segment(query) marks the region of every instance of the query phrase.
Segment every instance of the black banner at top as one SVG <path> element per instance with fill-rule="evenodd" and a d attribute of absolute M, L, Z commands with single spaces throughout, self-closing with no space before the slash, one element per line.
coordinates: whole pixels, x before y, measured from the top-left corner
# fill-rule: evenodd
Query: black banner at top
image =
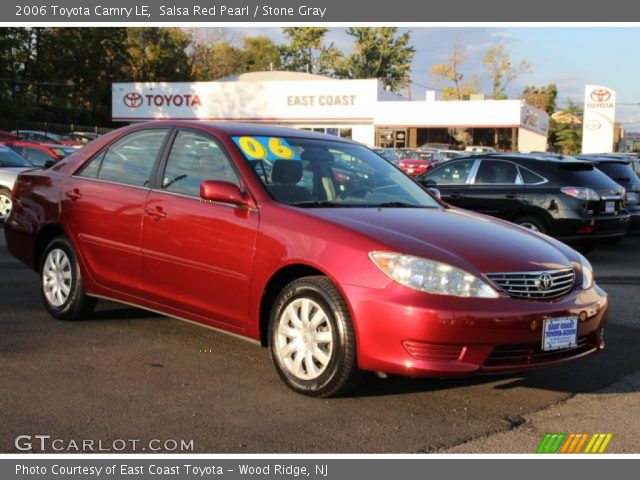
<path fill-rule="evenodd" d="M 130 23 L 191 23 L 196 22 L 219 23 L 232 23 L 273 22 L 282 23 L 373 22 L 395 23 L 402 22 L 481 22 L 485 23 L 512 22 L 635 22 L 640 21 L 640 5 L 621 0 L 610 0 L 604 5 L 590 5 L 585 2 L 542 0 L 531 2 L 508 0 L 460 0 L 453 2 L 402 0 L 373 0 L 348 2 L 343 0 L 106 0 L 16 0 L 0 3 L 0 17 L 4 23 L 85 23 L 107 22 Z"/>

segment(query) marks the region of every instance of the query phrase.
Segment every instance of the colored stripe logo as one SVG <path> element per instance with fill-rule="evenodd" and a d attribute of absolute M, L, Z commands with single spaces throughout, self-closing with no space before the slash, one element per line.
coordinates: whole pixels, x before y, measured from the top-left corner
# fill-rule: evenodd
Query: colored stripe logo
<path fill-rule="evenodd" d="M 547 454 L 559 453 L 566 454 L 575 454 L 579 453 L 592 454 L 599 454 L 604 453 L 613 436 L 611 433 L 596 433 L 592 434 L 578 433 L 546 433 L 538 446 L 536 453 Z"/>

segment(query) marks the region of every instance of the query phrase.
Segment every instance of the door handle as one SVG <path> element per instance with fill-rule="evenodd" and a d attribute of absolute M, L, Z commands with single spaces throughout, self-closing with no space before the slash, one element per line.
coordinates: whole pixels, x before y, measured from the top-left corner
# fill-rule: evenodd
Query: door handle
<path fill-rule="evenodd" d="M 65 192 L 65 196 L 71 200 L 72 201 L 76 201 L 82 198 L 82 194 L 80 193 L 79 189 L 75 188 L 74 189 L 69 191 Z"/>
<path fill-rule="evenodd" d="M 510 199 L 514 199 L 518 197 L 518 194 L 513 192 L 511 192 L 506 194 L 506 198 Z"/>
<path fill-rule="evenodd" d="M 459 199 L 463 196 L 462 195 L 461 193 L 456 192 L 449 195 L 449 198 L 454 199 Z"/>
<path fill-rule="evenodd" d="M 166 218 L 166 214 L 162 208 L 158 206 L 158 207 L 153 208 L 149 208 L 145 210 L 146 215 L 150 216 L 153 220 L 158 221 L 161 219 Z"/>

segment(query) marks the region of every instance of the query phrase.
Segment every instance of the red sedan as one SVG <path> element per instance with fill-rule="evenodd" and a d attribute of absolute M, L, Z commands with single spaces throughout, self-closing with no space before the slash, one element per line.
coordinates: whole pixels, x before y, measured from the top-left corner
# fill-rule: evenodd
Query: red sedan
<path fill-rule="evenodd" d="M 399 162 L 398 167 L 409 176 L 415 177 L 426 173 L 437 161 L 434 156 L 434 152 L 417 150 L 412 152 L 408 158 L 404 158 Z"/>
<path fill-rule="evenodd" d="M 343 393 L 355 384 L 365 370 L 413 376 L 444 376 L 523 369 L 573 360 L 604 349 L 602 332 L 608 310 L 607 294 L 594 283 L 592 267 L 583 256 L 560 242 L 511 224 L 459 210 L 441 203 L 379 156 L 357 143 L 316 133 L 252 125 L 167 121 L 135 125 L 111 132 L 49 169 L 21 173 L 14 189 L 14 207 L 4 227 L 10 252 L 39 273 L 42 298 L 49 313 L 58 319 L 73 320 L 88 316 L 99 298 L 107 298 L 192 321 L 247 338 L 268 347 L 277 372 L 289 387 L 303 394 L 323 397 Z M 358 169 L 357 182 L 338 184 L 334 168 L 344 172 L 351 165 Z"/>

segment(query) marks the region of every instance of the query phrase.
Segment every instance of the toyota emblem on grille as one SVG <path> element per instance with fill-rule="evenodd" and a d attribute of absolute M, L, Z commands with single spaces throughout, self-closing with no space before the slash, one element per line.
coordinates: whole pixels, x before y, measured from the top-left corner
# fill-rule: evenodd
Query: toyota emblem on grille
<path fill-rule="evenodd" d="M 548 273 L 542 273 L 538 278 L 538 287 L 542 290 L 549 290 L 553 285 L 553 280 L 552 276 Z"/>

